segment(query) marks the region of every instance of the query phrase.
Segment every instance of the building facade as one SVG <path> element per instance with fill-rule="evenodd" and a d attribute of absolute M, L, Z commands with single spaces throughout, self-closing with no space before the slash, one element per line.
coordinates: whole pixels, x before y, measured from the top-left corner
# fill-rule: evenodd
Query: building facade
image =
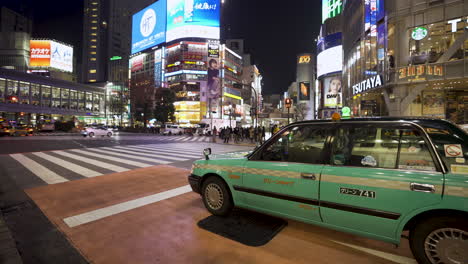
<path fill-rule="evenodd" d="M 458 1 L 407 1 L 399 0 L 393 1 L 374 0 L 370 1 L 345 1 L 343 19 L 350 22 L 343 25 L 343 42 L 344 64 L 343 77 L 345 89 L 345 104 L 350 106 L 355 116 L 376 116 L 380 115 L 401 116 L 423 116 L 448 119 L 457 123 L 468 123 L 468 112 L 466 108 L 468 100 L 468 52 L 467 27 L 468 2 L 462 0 Z"/>
<path fill-rule="evenodd" d="M 316 99 L 315 91 L 316 69 L 315 71 L 316 60 L 314 55 L 309 53 L 305 53 L 297 55 L 296 81 L 295 83 L 296 85 L 297 97 L 291 97 L 295 103 L 296 113 L 296 119 L 300 121 L 301 120 L 313 120 L 316 118 L 315 107 L 315 97 Z"/>
<path fill-rule="evenodd" d="M 340 0 L 327 0 L 323 2 L 323 23 L 317 41 L 317 77 L 316 104 L 318 117 L 325 119 L 330 118 L 334 112 L 339 112 L 342 106 L 343 97 L 342 90 L 342 68 L 343 64 L 342 51 L 342 18 L 343 2 Z"/>
<path fill-rule="evenodd" d="M 32 125 L 38 125 L 42 122 L 54 122 L 51 120 L 71 121 L 87 123 L 103 123 L 105 112 L 105 89 L 97 87 L 44 77 L 12 70 L 0 69 L 0 118 Z"/>

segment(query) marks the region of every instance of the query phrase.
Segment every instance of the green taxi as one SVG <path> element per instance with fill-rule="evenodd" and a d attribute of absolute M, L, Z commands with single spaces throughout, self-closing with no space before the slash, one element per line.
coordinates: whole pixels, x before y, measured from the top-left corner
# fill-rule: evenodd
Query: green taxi
<path fill-rule="evenodd" d="M 399 244 L 403 231 L 408 230 L 411 249 L 418 263 L 468 263 L 468 135 L 456 125 L 444 120 L 416 118 L 365 118 L 336 121 L 307 121 L 292 124 L 282 129 L 266 142 L 247 155 L 240 153 L 221 155 L 211 155 L 211 149 L 204 150 L 206 159 L 194 162 L 188 181 L 195 192 L 200 193 L 206 208 L 214 215 L 228 215 L 234 206 L 297 220 L 392 243 Z"/>

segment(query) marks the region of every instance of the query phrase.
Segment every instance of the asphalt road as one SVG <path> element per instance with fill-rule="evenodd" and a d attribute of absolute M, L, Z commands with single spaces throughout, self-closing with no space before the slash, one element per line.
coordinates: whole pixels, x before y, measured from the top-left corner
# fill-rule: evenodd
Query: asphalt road
<path fill-rule="evenodd" d="M 202 158 L 202 149 L 211 147 L 214 154 L 250 150 L 252 146 L 230 145 L 212 143 L 210 137 L 168 136 L 123 133 L 113 137 L 84 138 L 78 135 L 60 136 L 0 137 L 0 210 L 24 263 L 256 263 L 355 263 L 415 263 L 406 240 L 397 248 L 389 244 L 344 233 L 288 220 L 288 226 L 278 233 L 274 239 L 262 247 L 250 247 L 199 228 L 196 224 L 209 216 L 199 195 L 192 192 L 187 182 L 187 175 L 194 160 Z M 0 226 L 0 263 L 7 263 L 8 259 L 2 259 L 2 226 Z"/>
<path fill-rule="evenodd" d="M 224 152 L 249 149 L 252 147 L 232 146 L 226 146 L 211 143 L 211 138 L 195 136 L 164 136 L 144 134 L 120 133 L 112 137 L 103 137 L 85 138 L 79 135 L 55 136 L 0 137 L 0 215 L 4 220 L 14 240 L 10 244 L 16 244 L 17 249 L 24 263 L 89 263 L 84 256 L 70 243 L 70 239 L 64 235 L 30 196 L 26 194 L 27 190 L 48 186 L 59 186 L 59 183 L 66 183 L 119 172 L 130 171 L 162 164 L 168 164 L 172 166 L 186 169 L 190 168 L 193 161 L 200 158 L 203 148 L 210 147 L 219 152 Z M 6 252 L 4 240 L 6 236 L 0 236 L 0 263 L 17 263 L 13 257 L 1 255 Z M 137 157 L 132 153 L 140 153 Z M 190 149 L 189 154 L 184 150 Z"/>

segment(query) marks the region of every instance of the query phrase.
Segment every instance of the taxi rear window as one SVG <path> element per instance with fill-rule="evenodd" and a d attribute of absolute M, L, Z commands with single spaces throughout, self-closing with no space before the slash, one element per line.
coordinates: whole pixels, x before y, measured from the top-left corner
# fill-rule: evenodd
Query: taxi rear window
<path fill-rule="evenodd" d="M 458 127 L 449 123 L 440 124 L 425 124 L 425 129 L 435 146 L 439 154 L 446 166 L 451 172 L 458 173 L 467 174 L 468 166 L 468 135 Z"/>

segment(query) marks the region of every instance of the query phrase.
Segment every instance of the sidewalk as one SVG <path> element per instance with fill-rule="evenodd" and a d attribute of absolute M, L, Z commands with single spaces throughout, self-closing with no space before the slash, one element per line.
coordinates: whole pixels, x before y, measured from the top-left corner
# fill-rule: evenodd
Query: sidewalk
<path fill-rule="evenodd" d="M 5 264 L 21 264 L 23 263 L 21 258 L 16 247 L 16 244 L 3 218 L 3 215 L 0 210 L 0 263 Z"/>

